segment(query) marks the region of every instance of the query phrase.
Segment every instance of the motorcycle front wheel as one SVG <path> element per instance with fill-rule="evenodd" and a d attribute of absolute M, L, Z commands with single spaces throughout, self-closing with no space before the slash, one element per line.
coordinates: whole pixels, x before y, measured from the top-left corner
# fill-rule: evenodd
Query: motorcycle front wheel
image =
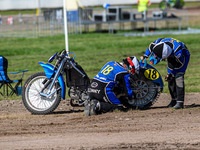
<path fill-rule="evenodd" d="M 48 87 L 50 86 L 49 81 L 48 83 L 49 80 L 46 76 L 44 72 L 39 72 L 35 74 L 28 78 L 24 84 L 22 91 L 22 99 L 23 103 L 27 110 L 33 114 L 41 115 L 45 115 L 50 113 L 54 111 L 58 106 L 61 100 L 61 90 L 56 91 L 55 93 L 48 97 L 43 96 L 40 94 L 41 92 L 45 93 L 48 91 Z M 52 92 L 58 89 L 59 84 L 57 82 L 53 87 L 51 91 Z M 48 85 L 46 85 L 47 83 Z M 47 88 L 44 88 L 45 87 Z"/>

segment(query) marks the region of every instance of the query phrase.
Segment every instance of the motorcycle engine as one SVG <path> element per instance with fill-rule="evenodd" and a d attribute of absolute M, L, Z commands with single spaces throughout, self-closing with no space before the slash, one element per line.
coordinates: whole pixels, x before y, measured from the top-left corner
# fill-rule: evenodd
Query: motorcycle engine
<path fill-rule="evenodd" d="M 69 97 L 70 95 L 71 99 L 78 100 L 80 98 L 81 92 L 80 91 L 73 88 L 70 88 L 69 93 Z"/>
<path fill-rule="evenodd" d="M 70 102 L 71 100 L 71 105 L 74 106 L 78 105 L 79 106 L 83 105 L 84 101 L 88 99 L 88 95 L 87 95 L 86 91 L 82 91 L 78 89 L 72 88 L 70 88 L 69 93 L 69 95 L 71 99 Z"/>

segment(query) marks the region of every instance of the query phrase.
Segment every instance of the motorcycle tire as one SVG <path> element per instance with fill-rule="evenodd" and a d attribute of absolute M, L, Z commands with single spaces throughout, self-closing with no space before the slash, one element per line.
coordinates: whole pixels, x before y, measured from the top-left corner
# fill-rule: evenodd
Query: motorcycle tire
<path fill-rule="evenodd" d="M 158 98 L 160 94 L 159 89 L 156 83 L 155 84 L 152 80 L 144 79 L 139 79 L 137 80 L 132 82 L 131 85 L 133 92 L 134 90 L 135 95 L 134 99 L 128 101 L 129 105 L 130 105 L 135 108 L 142 109 L 148 109 L 155 103 Z"/>
<path fill-rule="evenodd" d="M 24 105 L 27 110 L 33 114 L 41 115 L 45 115 L 53 112 L 58 106 L 61 100 L 61 90 L 59 90 L 57 91 L 48 98 L 40 95 L 40 91 L 41 92 L 43 88 L 45 83 L 44 82 L 45 78 L 48 82 L 49 79 L 46 76 L 44 72 L 39 72 L 37 73 L 36 73 L 31 76 L 26 80 L 22 89 L 22 100 Z M 60 86 L 57 82 L 52 89 L 53 90 L 59 87 Z M 48 90 L 48 85 L 47 88 L 42 91 L 45 92 Z"/>

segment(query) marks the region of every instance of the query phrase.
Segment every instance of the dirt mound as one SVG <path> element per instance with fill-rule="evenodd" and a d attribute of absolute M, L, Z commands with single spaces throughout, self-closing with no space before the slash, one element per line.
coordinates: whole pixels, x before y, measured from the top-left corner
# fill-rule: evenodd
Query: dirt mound
<path fill-rule="evenodd" d="M 166 106 L 169 102 L 170 98 L 168 94 L 162 94 L 158 100 L 150 110 L 133 110 L 126 112 L 118 112 L 108 113 L 96 116 L 85 117 L 83 113 L 83 107 L 73 108 L 65 101 L 62 102 L 53 114 L 47 115 L 31 115 L 24 107 L 21 101 L 18 100 L 14 101 L 0 101 L 0 147 L 3 149 L 44 149 L 82 149 L 80 150 L 89 149 L 98 150 L 111 149 L 115 150 L 122 149 L 133 150 L 142 149 L 146 150 L 155 149 L 171 150 L 169 149 L 191 149 L 196 150 L 200 148 L 200 93 L 190 93 L 186 95 L 185 109 L 179 110 L 175 110 L 171 108 L 166 108 Z"/>

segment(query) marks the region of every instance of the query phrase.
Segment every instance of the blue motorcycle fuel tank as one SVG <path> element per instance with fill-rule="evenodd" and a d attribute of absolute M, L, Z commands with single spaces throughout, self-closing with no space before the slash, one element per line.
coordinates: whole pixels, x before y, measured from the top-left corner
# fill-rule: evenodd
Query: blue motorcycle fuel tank
<path fill-rule="evenodd" d="M 42 62 L 39 62 L 39 63 L 43 68 L 45 72 L 47 78 L 50 79 L 54 73 L 56 73 L 57 70 L 54 70 L 54 66 L 50 64 L 46 63 L 46 64 Z M 62 75 L 59 75 L 58 80 L 61 87 L 61 95 L 62 99 L 65 99 L 65 95 L 66 91 L 65 83 Z"/>

